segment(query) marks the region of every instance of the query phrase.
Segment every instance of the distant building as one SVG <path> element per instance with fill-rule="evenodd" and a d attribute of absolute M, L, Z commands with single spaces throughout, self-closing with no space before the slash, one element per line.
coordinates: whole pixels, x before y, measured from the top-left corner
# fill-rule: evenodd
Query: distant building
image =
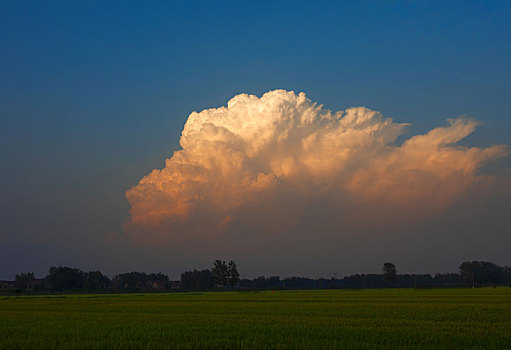
<path fill-rule="evenodd" d="M 43 279 L 34 278 L 29 281 L 27 285 L 27 292 L 32 292 L 36 290 L 49 289 L 49 284 L 46 279 L 43 278 Z"/>
<path fill-rule="evenodd" d="M 152 289 L 158 289 L 162 290 L 166 288 L 166 282 L 164 281 L 155 280 L 157 281 L 152 281 Z"/>
<path fill-rule="evenodd" d="M 171 289 L 182 289 L 182 285 L 181 281 L 171 281 L 169 282 Z"/>
<path fill-rule="evenodd" d="M 17 285 L 16 281 L 11 281 L 1 280 L 0 283 L 0 290 L 5 291 L 18 289 L 18 285 Z"/>

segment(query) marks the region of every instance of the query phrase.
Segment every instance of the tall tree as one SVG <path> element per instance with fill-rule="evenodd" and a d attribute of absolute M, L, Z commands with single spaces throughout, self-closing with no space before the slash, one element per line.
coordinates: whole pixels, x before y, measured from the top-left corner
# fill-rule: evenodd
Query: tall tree
<path fill-rule="evenodd" d="M 110 279 L 100 271 L 89 271 L 86 275 L 88 284 L 91 290 L 96 291 L 100 291 L 105 290 L 109 287 Z"/>
<path fill-rule="evenodd" d="M 226 262 L 221 260 L 215 260 L 213 268 L 212 267 L 213 280 L 216 287 L 220 287 L 222 288 L 227 286 L 229 282 L 229 270 L 228 266 Z"/>
<path fill-rule="evenodd" d="M 383 268 L 382 270 L 384 279 L 387 283 L 389 282 L 393 282 L 396 278 L 397 272 L 396 267 L 393 263 L 389 262 L 385 262 L 387 263 L 384 263 Z"/>
<path fill-rule="evenodd" d="M 211 270 L 207 269 L 200 271 L 198 277 L 198 282 L 197 284 L 199 289 L 213 289 L 214 285 L 213 280 L 213 276 Z"/>
<path fill-rule="evenodd" d="M 502 267 L 490 262 L 480 261 L 468 261 L 462 263 L 459 267 L 460 275 L 466 284 L 470 285 L 474 288 L 479 285 L 496 285 L 500 284 L 506 280 L 507 271 L 506 267 Z"/>
<path fill-rule="evenodd" d="M 236 287 L 239 281 L 239 276 L 240 276 L 235 263 L 232 259 L 228 264 L 228 280 L 230 287 Z"/>
<path fill-rule="evenodd" d="M 81 289 L 86 281 L 86 274 L 82 271 L 76 268 L 66 267 L 57 267 L 54 266 L 50 267 L 48 276 L 46 277 L 51 286 L 52 289 L 57 290 L 68 290 Z"/>

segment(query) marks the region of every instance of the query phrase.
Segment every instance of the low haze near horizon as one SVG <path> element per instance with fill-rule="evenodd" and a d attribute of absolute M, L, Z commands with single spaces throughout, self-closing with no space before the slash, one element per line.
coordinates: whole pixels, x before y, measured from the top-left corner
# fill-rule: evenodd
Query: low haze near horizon
<path fill-rule="evenodd" d="M 327 277 L 354 273 L 379 272 L 384 261 L 393 261 L 401 272 L 453 272 L 462 260 L 483 259 L 510 266 L 511 230 L 510 118 L 511 6 L 507 1 L 411 2 L 276 3 L 270 2 L 253 4 L 197 2 L 106 5 L 102 2 L 4 2 L 0 4 L 0 165 L 0 279 L 12 279 L 17 272 L 32 271 L 43 277 L 50 265 L 66 265 L 113 274 L 130 271 L 163 271 L 175 280 L 184 269 L 211 267 L 213 258 L 235 259 L 244 277 L 263 275 Z M 138 185 L 143 178 L 151 185 Z"/>

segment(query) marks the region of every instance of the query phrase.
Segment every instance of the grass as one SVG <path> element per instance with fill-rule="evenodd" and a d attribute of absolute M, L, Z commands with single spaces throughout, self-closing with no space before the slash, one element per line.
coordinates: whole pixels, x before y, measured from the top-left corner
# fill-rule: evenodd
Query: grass
<path fill-rule="evenodd" d="M 349 348 L 365 349 L 458 348 L 492 348 L 511 349 L 511 288 L 472 289 L 327 291 L 233 292 L 150 294 L 41 296 L 0 298 L 0 349 L 232 349 L 289 349 L 304 348 L 308 349 Z"/>

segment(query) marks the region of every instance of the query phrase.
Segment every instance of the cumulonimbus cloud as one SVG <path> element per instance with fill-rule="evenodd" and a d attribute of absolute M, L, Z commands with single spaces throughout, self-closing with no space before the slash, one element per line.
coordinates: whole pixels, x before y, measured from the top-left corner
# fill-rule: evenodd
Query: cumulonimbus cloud
<path fill-rule="evenodd" d="M 423 135 L 416 135 L 397 145 L 396 139 L 406 132 L 407 124 L 396 123 L 377 112 L 364 107 L 355 107 L 333 113 L 308 99 L 303 92 L 296 95 L 293 91 L 275 90 L 265 94 L 260 98 L 254 95 L 240 94 L 231 99 L 226 107 L 214 108 L 191 113 L 185 125 L 180 140 L 181 149 L 168 158 L 163 169 L 155 169 L 125 193 L 131 206 L 130 219 L 124 226 L 128 231 L 136 232 L 140 241 L 154 242 L 164 238 L 176 238 L 190 234 L 219 235 L 239 219 L 239 214 L 243 209 L 269 211 L 277 213 L 282 210 L 282 198 L 292 198 L 286 220 L 302 215 L 298 211 L 307 208 L 307 202 L 343 198 L 361 207 L 373 204 L 412 208 L 419 206 L 426 211 L 440 211 L 471 189 L 491 181 L 491 175 L 483 175 L 478 172 L 487 162 L 508 154 L 508 147 L 500 145 L 484 148 L 463 146 L 456 144 L 476 129 L 477 122 L 467 118 L 448 119 L 448 126 L 436 128 Z"/>

